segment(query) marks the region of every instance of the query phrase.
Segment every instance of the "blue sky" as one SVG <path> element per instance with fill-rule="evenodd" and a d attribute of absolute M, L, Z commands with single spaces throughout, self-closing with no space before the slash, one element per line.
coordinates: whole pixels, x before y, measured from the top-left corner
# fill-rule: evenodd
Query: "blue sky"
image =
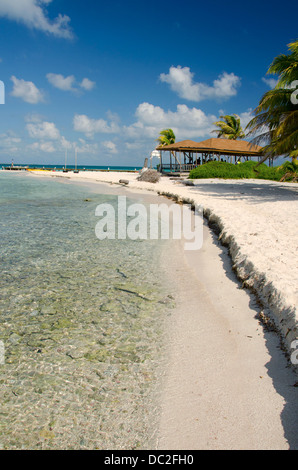
<path fill-rule="evenodd" d="M 64 164 L 66 148 L 69 162 L 74 162 L 75 148 L 78 153 L 78 165 L 125 165 L 140 166 L 154 148 L 160 130 L 170 127 L 175 131 L 177 140 L 191 139 L 199 142 L 212 136 L 213 123 L 222 114 L 238 113 L 245 127 L 263 94 L 275 83 L 265 73 L 276 55 L 287 52 L 287 44 L 297 39 L 298 1 L 288 1 L 284 10 L 277 1 L 255 1 L 245 2 L 209 0 L 205 2 L 189 0 L 180 1 L 156 0 L 145 2 L 130 0 L 109 1 L 79 0 L 0 0 L 0 26 L 1 36 L 0 61 L 0 79 L 5 83 L 5 105 L 0 105 L 0 161 L 5 162 L 48 164 Z"/>

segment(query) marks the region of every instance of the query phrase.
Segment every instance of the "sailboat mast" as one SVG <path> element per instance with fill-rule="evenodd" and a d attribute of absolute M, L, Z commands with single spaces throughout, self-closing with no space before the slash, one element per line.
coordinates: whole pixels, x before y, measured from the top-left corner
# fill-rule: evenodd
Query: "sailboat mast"
<path fill-rule="evenodd" d="M 79 173 L 79 170 L 77 170 L 77 148 L 75 148 L 75 168 L 74 172 L 77 173 Z"/>

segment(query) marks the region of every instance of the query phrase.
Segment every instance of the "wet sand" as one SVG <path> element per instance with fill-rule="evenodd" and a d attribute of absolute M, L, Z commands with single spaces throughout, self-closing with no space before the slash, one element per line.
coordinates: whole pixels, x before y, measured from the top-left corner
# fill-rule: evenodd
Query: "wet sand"
<path fill-rule="evenodd" d="M 186 450 L 249 450 L 298 449 L 298 394 L 295 386 L 295 377 L 280 347 L 279 339 L 275 332 L 266 331 L 258 318 L 261 308 L 254 296 L 241 286 L 232 269 L 231 261 L 226 249 L 222 247 L 212 232 L 205 225 L 203 249 L 198 252 L 184 252 L 182 247 L 177 247 L 176 256 L 165 260 L 175 279 L 177 306 L 168 324 L 167 335 L 168 354 L 165 363 L 166 374 L 162 382 L 160 428 L 157 449 Z"/>

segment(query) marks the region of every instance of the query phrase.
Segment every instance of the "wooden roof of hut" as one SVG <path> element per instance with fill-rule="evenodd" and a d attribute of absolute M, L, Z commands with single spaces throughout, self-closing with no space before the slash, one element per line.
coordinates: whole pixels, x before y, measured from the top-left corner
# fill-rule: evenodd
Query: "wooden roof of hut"
<path fill-rule="evenodd" d="M 254 145 L 249 142 L 242 140 L 232 140 L 220 138 L 211 138 L 201 142 L 195 142 L 191 140 L 186 140 L 174 143 L 170 145 L 164 146 L 158 146 L 156 150 L 169 151 L 180 151 L 204 153 L 219 153 L 225 155 L 232 155 L 255 156 L 261 156 L 262 154 L 260 146 Z"/>

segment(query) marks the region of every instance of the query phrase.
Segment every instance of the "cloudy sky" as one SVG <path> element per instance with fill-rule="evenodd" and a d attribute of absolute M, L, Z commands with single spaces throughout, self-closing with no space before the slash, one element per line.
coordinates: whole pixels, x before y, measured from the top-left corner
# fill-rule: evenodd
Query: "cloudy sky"
<path fill-rule="evenodd" d="M 75 148 L 78 153 L 78 165 L 125 165 L 140 166 L 155 147 L 160 130 L 171 127 L 179 140 L 190 139 L 199 141 L 210 137 L 214 122 L 222 114 L 238 113 L 245 127 L 263 94 L 275 84 L 276 77 L 265 75 L 276 54 L 287 53 L 287 44 L 297 39 L 297 1 L 289 0 L 284 10 L 276 0 L 242 2 L 211 0 L 151 0 L 147 2 L 132 0 L 0 0 L 0 24 L 1 38 L 0 61 L 0 79 L 5 83 L 5 104 L 0 106 L 0 162 L 64 164 L 66 148 L 69 161 L 74 160 Z"/>

